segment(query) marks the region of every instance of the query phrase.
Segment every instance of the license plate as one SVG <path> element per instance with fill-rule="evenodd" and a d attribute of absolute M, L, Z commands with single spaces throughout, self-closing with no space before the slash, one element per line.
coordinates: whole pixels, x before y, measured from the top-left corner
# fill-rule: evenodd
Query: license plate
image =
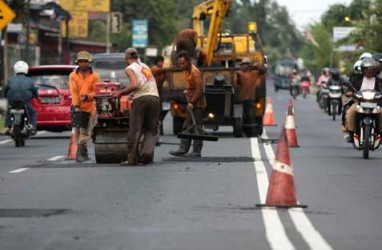
<path fill-rule="evenodd" d="M 44 104 L 59 104 L 60 102 L 60 97 L 42 97 L 41 99 L 41 103 Z"/>
<path fill-rule="evenodd" d="M 361 101 L 360 106 L 363 108 L 368 108 L 373 109 L 377 107 L 377 104 L 376 103 L 362 102 Z"/>

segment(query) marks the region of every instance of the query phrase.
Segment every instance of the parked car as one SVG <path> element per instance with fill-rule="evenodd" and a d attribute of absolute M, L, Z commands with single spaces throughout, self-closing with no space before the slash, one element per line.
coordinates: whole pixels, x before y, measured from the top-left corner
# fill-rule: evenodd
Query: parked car
<path fill-rule="evenodd" d="M 69 74 L 77 67 L 74 65 L 43 65 L 39 66 L 29 67 L 28 76 L 32 78 L 38 90 L 40 98 L 38 99 L 32 99 L 31 104 L 35 108 L 37 115 L 37 130 L 45 130 L 55 132 L 59 132 L 66 131 L 71 129 L 71 119 L 70 114 L 71 96 L 69 86 Z"/>

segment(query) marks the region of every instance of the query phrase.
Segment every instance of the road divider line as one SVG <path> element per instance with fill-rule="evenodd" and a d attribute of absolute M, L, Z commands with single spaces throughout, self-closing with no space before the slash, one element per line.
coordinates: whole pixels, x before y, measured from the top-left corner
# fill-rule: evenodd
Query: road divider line
<path fill-rule="evenodd" d="M 66 156 L 58 155 L 60 156 L 55 156 L 51 158 L 47 159 L 47 161 L 56 161 L 64 158 Z"/>
<path fill-rule="evenodd" d="M 8 143 L 12 141 L 11 139 L 7 139 L 7 140 L 0 141 L 0 144 L 4 144 Z"/>
<path fill-rule="evenodd" d="M 20 169 L 16 169 L 8 172 L 11 173 L 13 174 L 14 173 L 20 173 L 28 170 L 31 168 L 18 168 Z"/>
<path fill-rule="evenodd" d="M 297 231 L 298 231 L 304 240 L 309 246 L 313 250 L 334 250 L 317 230 L 316 230 L 311 222 L 304 212 L 302 208 L 293 208 L 291 209 L 287 209 L 295 226 Z M 264 146 L 267 157 L 273 166 L 273 162 L 275 157 L 275 155 L 272 148 L 270 144 L 265 144 Z M 263 135 L 267 138 L 265 131 Z"/>
<path fill-rule="evenodd" d="M 274 209 L 261 209 L 263 219 L 265 227 L 266 235 L 267 240 L 273 250 L 294 250 L 295 248 L 290 240 L 287 235 L 284 227 L 276 210 Z M 255 167 L 258 187 L 261 203 L 265 203 L 266 196 L 269 183 L 268 176 L 265 167 L 264 163 L 261 161 L 254 161 L 253 163 Z M 251 143 L 252 155 L 255 160 L 257 156 L 261 158 L 261 154 L 259 149 L 258 138 L 251 138 Z"/>

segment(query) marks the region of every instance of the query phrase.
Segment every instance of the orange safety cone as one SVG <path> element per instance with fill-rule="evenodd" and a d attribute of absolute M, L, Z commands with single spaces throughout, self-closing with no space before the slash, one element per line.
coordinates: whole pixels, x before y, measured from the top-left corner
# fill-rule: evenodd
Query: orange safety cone
<path fill-rule="evenodd" d="M 263 119 L 263 125 L 266 126 L 277 126 L 277 124 L 275 122 L 273 111 L 272 103 L 272 99 L 271 98 L 267 98 L 266 108 Z"/>
<path fill-rule="evenodd" d="M 289 105 L 289 103 L 288 102 L 287 116 L 286 114 L 285 124 L 284 128 L 286 129 L 286 133 L 288 141 L 288 145 L 291 147 L 299 147 L 297 140 L 296 125 L 295 127 L 294 111 L 293 104 Z"/>
<path fill-rule="evenodd" d="M 77 148 L 77 144 L 75 136 L 75 131 L 73 127 L 70 139 L 70 143 L 69 145 L 67 159 L 70 160 L 75 160 L 76 158 Z"/>
<path fill-rule="evenodd" d="M 306 208 L 308 205 L 302 205 L 297 203 L 294 181 L 293 174 L 292 166 L 286 134 L 286 130 L 287 129 L 283 128 L 280 136 L 273 165 L 273 169 L 271 173 L 269 185 L 265 204 L 258 204 L 255 206 L 259 207 L 270 206 L 268 207 L 286 208 L 299 207 Z"/>

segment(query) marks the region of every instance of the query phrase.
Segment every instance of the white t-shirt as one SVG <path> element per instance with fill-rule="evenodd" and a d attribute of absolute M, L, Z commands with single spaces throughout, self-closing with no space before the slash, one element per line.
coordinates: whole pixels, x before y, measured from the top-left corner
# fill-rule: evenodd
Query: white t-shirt
<path fill-rule="evenodd" d="M 369 78 L 363 77 L 362 85 L 361 86 L 360 90 L 370 89 L 374 89 L 375 87 L 375 81 L 376 81 L 375 77 Z"/>
<path fill-rule="evenodd" d="M 138 82 L 139 86 L 139 89 L 133 92 L 133 99 L 134 99 L 147 95 L 160 97 L 159 96 L 155 79 L 150 69 L 146 64 L 139 62 L 135 62 L 131 64 L 126 68 L 133 70 L 133 71 L 137 77 Z"/>

